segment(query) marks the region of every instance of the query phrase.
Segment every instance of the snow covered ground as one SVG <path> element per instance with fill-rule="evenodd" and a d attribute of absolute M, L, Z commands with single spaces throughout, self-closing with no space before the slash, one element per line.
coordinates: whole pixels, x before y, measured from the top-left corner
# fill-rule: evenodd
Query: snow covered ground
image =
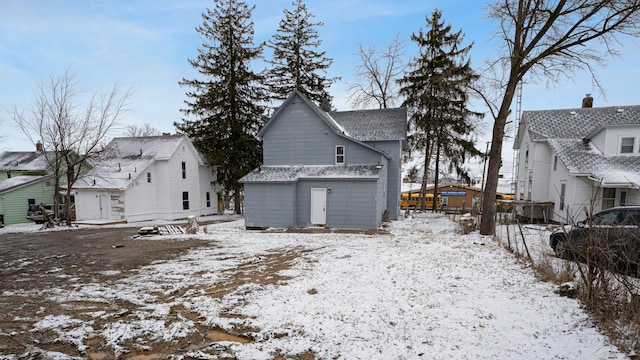
<path fill-rule="evenodd" d="M 475 233 L 461 236 L 456 223 L 439 214 L 422 214 L 415 217 L 391 223 L 390 235 L 372 235 L 333 233 L 311 234 L 244 231 L 242 220 L 210 225 L 207 234 L 198 234 L 203 241 L 211 241 L 212 246 L 197 249 L 177 259 L 155 263 L 112 284 L 80 284 L 72 291 L 51 288 L 49 296 L 60 301 L 110 301 L 121 299 L 140 305 L 136 321 L 115 321 L 102 328 L 93 328 L 92 323 L 65 316 L 45 318 L 36 327 L 56 331 L 60 341 L 73 342 L 81 351 L 87 338 L 101 334 L 116 349 L 128 340 L 148 336 L 166 340 L 177 339 L 197 330 L 194 321 L 184 318 L 167 321 L 166 315 L 172 306 L 181 306 L 194 312 L 211 328 L 230 329 L 236 327 L 255 329 L 248 344 L 224 342 L 223 350 L 237 359 L 272 359 L 276 353 L 294 355 L 309 352 L 322 359 L 619 359 L 626 358 L 596 330 L 577 301 L 553 294 L 554 285 L 537 281 L 531 269 L 489 238 Z M 222 272 L 268 255 L 289 251 L 301 253 L 293 267 L 282 273 L 288 280 L 272 285 L 247 284 L 220 299 L 209 297 L 203 289 L 220 281 Z M 217 345 L 184 354 L 192 357 L 218 359 L 213 353 Z M 181 294 L 166 302 L 159 302 L 160 294 Z M 532 249 L 545 249 L 543 233 Z M 51 358 L 64 359 L 64 354 L 48 354 Z M 93 317 L 106 316 L 98 311 Z"/>

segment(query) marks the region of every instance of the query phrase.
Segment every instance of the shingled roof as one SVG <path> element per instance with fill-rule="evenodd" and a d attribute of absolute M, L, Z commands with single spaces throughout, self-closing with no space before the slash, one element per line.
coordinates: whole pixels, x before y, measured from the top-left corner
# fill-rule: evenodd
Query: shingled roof
<path fill-rule="evenodd" d="M 107 146 L 102 154 L 95 162 L 95 166 L 77 181 L 73 188 L 84 188 L 115 189 L 124 190 L 151 164 L 156 160 L 166 160 L 170 158 L 184 139 L 189 139 L 184 135 L 133 137 L 114 138 Z"/>
<path fill-rule="evenodd" d="M 532 141 L 546 141 L 571 174 L 578 176 L 588 176 L 601 182 L 601 186 L 621 186 L 640 187 L 640 156 L 606 156 L 592 146 L 588 140 L 600 130 L 609 127 L 640 124 L 640 106 L 618 106 L 611 107 L 532 111 L 523 112 L 514 148 L 518 150 L 525 130 Z"/>
<path fill-rule="evenodd" d="M 326 165 L 304 166 L 284 166 L 262 166 L 252 171 L 239 180 L 243 183 L 270 182 L 295 182 L 299 180 L 306 179 L 378 179 L 382 167 L 374 165 Z"/>
<path fill-rule="evenodd" d="M 623 106 L 592 108 L 579 108 L 554 110 L 524 111 L 519 125 L 518 138 L 513 148 L 519 148 L 522 132 L 527 130 L 532 141 L 538 141 L 551 138 L 570 139 L 582 139 L 587 137 L 600 128 L 608 126 L 630 125 L 632 124 L 636 125 L 640 124 L 640 106 Z"/>
<path fill-rule="evenodd" d="M 346 132 L 355 139 L 361 141 L 392 140 L 405 140 L 407 129 L 407 108 L 394 108 L 392 109 L 362 110 L 351 111 L 331 112 L 328 114 L 345 128 Z"/>
<path fill-rule="evenodd" d="M 51 175 L 26 175 L 22 176 L 18 176 L 0 181 L 0 194 L 3 194 L 18 188 L 32 184 L 42 180 L 48 179 L 52 179 L 54 177 Z"/>
<path fill-rule="evenodd" d="M 0 171 L 31 171 L 29 172 L 38 171 L 45 172 L 50 168 L 43 152 L 34 151 L 20 152 L 14 152 L 8 151 L 0 153 Z"/>
<path fill-rule="evenodd" d="M 292 93 L 260 131 L 257 136 L 262 137 L 267 128 L 271 125 L 280 112 L 289 104 L 300 99 L 309 106 L 310 109 L 336 133 L 362 142 L 371 141 L 401 140 L 406 141 L 407 121 L 407 112 L 406 108 L 367 110 L 341 111 L 327 112 L 322 109 L 311 101 L 303 94 L 295 89 Z"/>

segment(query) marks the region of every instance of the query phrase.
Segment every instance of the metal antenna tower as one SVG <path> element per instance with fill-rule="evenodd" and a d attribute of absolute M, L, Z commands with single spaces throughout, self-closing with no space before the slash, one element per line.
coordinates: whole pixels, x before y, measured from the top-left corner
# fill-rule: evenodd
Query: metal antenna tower
<path fill-rule="evenodd" d="M 518 130 L 520 123 L 522 111 L 522 91 L 523 83 L 524 82 L 520 81 L 517 86 L 516 93 L 516 118 L 514 127 L 515 131 L 513 139 L 516 141 L 518 134 Z M 513 153 L 512 166 L 512 170 L 511 189 L 513 194 L 516 195 L 516 199 L 518 199 L 516 192 L 517 192 L 518 163 L 519 150 L 514 149 Z"/>

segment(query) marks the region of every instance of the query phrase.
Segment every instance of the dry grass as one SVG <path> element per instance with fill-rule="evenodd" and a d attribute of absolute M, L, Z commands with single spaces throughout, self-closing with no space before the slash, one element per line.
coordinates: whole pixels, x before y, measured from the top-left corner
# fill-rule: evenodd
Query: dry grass
<path fill-rule="evenodd" d="M 521 259 L 525 259 L 531 263 L 536 275 L 542 281 L 549 282 L 559 285 L 569 282 L 577 283 L 577 290 L 574 295 L 584 305 L 584 309 L 589 313 L 598 329 L 608 337 L 611 343 L 615 345 L 632 359 L 640 359 L 640 279 L 620 274 L 611 265 L 607 266 L 605 262 L 599 262 L 595 261 L 588 266 L 583 263 L 559 259 L 549 254 L 544 254 L 532 261 L 522 252 L 508 247 L 505 243 L 505 248 Z M 504 244 L 504 240 L 500 240 Z"/>

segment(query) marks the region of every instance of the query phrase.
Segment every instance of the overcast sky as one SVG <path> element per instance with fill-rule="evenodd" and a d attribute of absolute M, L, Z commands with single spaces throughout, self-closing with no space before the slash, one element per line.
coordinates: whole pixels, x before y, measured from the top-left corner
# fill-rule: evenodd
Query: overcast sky
<path fill-rule="evenodd" d="M 194 28 L 201 24 L 201 14 L 207 7 L 214 8 L 212 0 L 113 0 L 109 1 L 61 0 L 3 0 L 0 10 L 0 96 L 0 134 L 8 135 L 0 142 L 0 150 L 29 150 L 34 147 L 7 116 L 4 110 L 14 104 L 20 109 L 31 99 L 37 82 L 58 76 L 68 69 L 76 73 L 80 89 L 95 92 L 105 91 L 117 83 L 134 89 L 125 121 L 130 124 L 149 123 L 164 132 L 175 132 L 172 122 L 180 120 L 186 90 L 177 85 L 182 78 L 196 78 L 198 73 L 187 63 L 187 58 L 195 58 L 201 41 Z M 318 28 L 323 50 L 334 62 L 327 75 L 342 78 L 330 89 L 334 106 L 339 110 L 350 110 L 346 89 L 352 78 L 358 44 L 383 47 L 397 34 L 406 41 L 407 58 L 417 55 L 417 49 L 409 38 L 411 34 L 425 28 L 425 18 L 437 8 L 443 11 L 443 19 L 466 34 L 464 44 L 474 43 L 470 61 L 479 69 L 486 58 L 495 52 L 497 42 L 490 38 L 497 26 L 486 18 L 486 2 L 471 0 L 306 0 L 308 9 L 323 26 Z M 595 106 L 639 105 L 640 96 L 636 88 L 640 81 L 639 61 L 640 43 L 637 39 L 622 38 L 622 59 L 611 59 L 608 68 L 596 68 L 602 85 L 606 91 L 605 97 L 593 86 L 588 73 L 576 73 L 573 79 L 549 86 L 542 80 L 537 84 L 526 84 L 523 91 L 522 110 L 554 109 L 579 107 L 585 94 L 593 93 Z M 286 8 L 292 9 L 291 0 L 258 0 L 253 15 L 257 42 L 266 41 L 274 34 Z M 481 144 L 486 142 L 493 124 L 491 117 L 487 116 Z M 479 103 L 474 103 L 474 110 L 484 112 L 488 110 Z"/>

